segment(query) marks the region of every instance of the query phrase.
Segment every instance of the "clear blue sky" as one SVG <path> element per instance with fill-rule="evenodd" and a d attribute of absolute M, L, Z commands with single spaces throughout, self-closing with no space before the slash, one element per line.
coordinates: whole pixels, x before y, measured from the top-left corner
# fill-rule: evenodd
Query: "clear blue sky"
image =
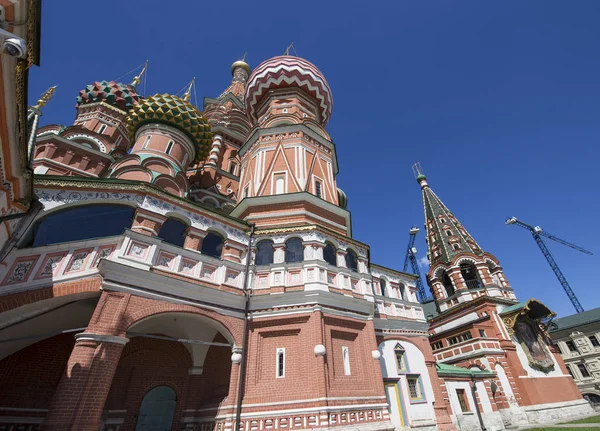
<path fill-rule="evenodd" d="M 368 2 L 308 1 L 300 3 L 275 1 L 246 2 L 230 1 L 107 1 L 101 2 L 43 1 L 41 66 L 30 74 L 30 102 L 50 85 L 60 85 L 53 100 L 45 109 L 42 123 L 72 124 L 77 91 L 95 80 L 114 80 L 149 59 L 146 94 L 177 92 L 195 75 L 198 97 L 219 95 L 230 80 L 229 65 L 245 53 L 251 66 L 280 53 L 293 41 L 299 55 L 318 65 L 330 83 L 335 100 L 329 130 L 337 146 L 340 171 L 337 184 L 346 191 L 353 217 L 354 237 L 371 245 L 373 262 L 398 269 L 402 266 L 410 225 L 424 226 L 420 193 L 409 166 L 420 160 L 432 187 L 484 249 L 497 255 L 520 300 L 535 297 L 563 316 L 574 310 L 529 233 L 515 226 L 504 226 L 505 216 L 515 215 L 598 254 L 591 257 L 552 242 L 548 245 L 586 310 L 600 306 L 598 272 L 600 235 L 597 225 L 600 208 L 597 171 L 600 158 L 600 25 L 600 4 L 597 0 L 559 1 L 408 1 Z M 418 241 L 420 256 L 425 254 L 423 231 Z"/>

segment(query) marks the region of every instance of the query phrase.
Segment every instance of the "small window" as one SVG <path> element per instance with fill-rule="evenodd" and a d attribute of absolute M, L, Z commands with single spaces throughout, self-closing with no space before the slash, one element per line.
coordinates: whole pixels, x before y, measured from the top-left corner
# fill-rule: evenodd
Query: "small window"
<path fill-rule="evenodd" d="M 344 346 L 342 348 L 343 363 L 344 371 L 344 375 L 351 375 L 350 364 L 349 355 L 349 351 L 348 347 Z"/>
<path fill-rule="evenodd" d="M 590 376 L 590 374 L 585 364 L 579 364 L 577 365 L 580 373 L 583 378 L 589 378 Z"/>
<path fill-rule="evenodd" d="M 462 413 L 466 413 L 470 412 L 469 404 L 467 398 L 466 399 L 466 394 L 464 389 L 456 389 L 456 393 L 460 406 Z"/>
<path fill-rule="evenodd" d="M 304 257 L 304 250 L 301 238 L 291 238 L 286 241 L 285 246 L 286 246 L 285 253 L 285 262 L 287 263 L 302 262 Z"/>
<path fill-rule="evenodd" d="M 398 373 L 403 373 L 408 371 L 408 369 L 405 357 L 405 351 L 400 344 L 396 345 L 396 346 L 394 350 L 396 361 L 397 369 Z"/>
<path fill-rule="evenodd" d="M 166 154 L 170 154 L 172 150 L 174 143 L 174 141 L 172 140 L 170 140 L 167 145 L 166 150 Z"/>
<path fill-rule="evenodd" d="M 441 218 L 439 219 L 442 224 L 445 224 L 446 222 L 447 221 L 443 218 Z"/>
<path fill-rule="evenodd" d="M 283 348 L 278 348 L 276 352 L 276 376 L 277 378 L 281 378 L 285 377 L 285 349 Z"/>
<path fill-rule="evenodd" d="M 249 187 L 245 187 L 247 188 L 244 188 L 243 194 L 243 198 L 247 198 L 249 193 Z"/>
<path fill-rule="evenodd" d="M 590 343 L 591 341 L 592 346 L 596 347 L 600 347 L 600 344 L 596 336 L 594 335 L 593 335 L 589 337 Z"/>
<path fill-rule="evenodd" d="M 399 284 L 398 294 L 400 299 L 407 300 L 408 300 L 407 296 L 406 295 L 406 290 L 404 284 L 400 283 L 402 284 Z"/>
<path fill-rule="evenodd" d="M 323 254 L 324 258 L 325 261 L 331 265 L 336 266 L 337 266 L 336 252 L 336 248 L 330 243 L 326 243 Z"/>
<path fill-rule="evenodd" d="M 575 344 L 574 345 L 573 341 L 567 341 L 566 344 L 570 352 L 577 352 L 577 350 Z"/>
<path fill-rule="evenodd" d="M 452 246 L 455 251 L 457 251 L 461 249 L 460 245 L 458 243 L 454 243 L 456 244 L 452 244 L 454 245 Z"/>
<path fill-rule="evenodd" d="M 185 232 L 188 227 L 187 225 L 173 218 L 168 218 L 162 225 L 157 236 L 161 239 L 166 242 L 180 247 L 184 247 L 185 237 Z"/>
<path fill-rule="evenodd" d="M 283 108 L 282 111 L 282 113 L 288 113 L 288 109 L 287 108 Z"/>
<path fill-rule="evenodd" d="M 315 180 L 315 195 L 320 198 L 322 198 L 322 185 L 321 181 L 317 180 Z"/>
<path fill-rule="evenodd" d="M 440 341 L 438 341 L 431 344 L 432 350 L 438 350 L 443 348 L 443 343 Z"/>
<path fill-rule="evenodd" d="M 383 279 L 381 279 L 379 285 L 380 283 L 380 292 L 381 296 L 385 296 L 386 285 L 386 281 Z"/>
<path fill-rule="evenodd" d="M 97 133 L 102 134 L 103 134 L 107 127 L 105 124 L 102 124 L 99 128 L 97 132 Z"/>
<path fill-rule="evenodd" d="M 119 146 L 119 144 L 120 144 L 122 140 L 122 136 L 120 136 L 116 139 L 115 143 L 115 147 Z"/>
<path fill-rule="evenodd" d="M 566 365 L 567 370 L 570 376 L 574 379 L 575 379 L 575 377 L 572 370 L 570 366 Z"/>
<path fill-rule="evenodd" d="M 450 230 L 446 230 L 446 234 L 448 237 L 452 236 L 452 231 Z"/>
<path fill-rule="evenodd" d="M 203 240 L 202 243 L 200 253 L 206 255 L 218 258 L 220 258 L 223 246 L 224 240 L 220 235 L 213 232 L 209 232 Z"/>
<path fill-rule="evenodd" d="M 353 271 L 357 272 L 358 270 L 358 258 L 355 252 L 351 250 L 348 250 L 346 256 L 345 255 L 346 264 L 347 268 Z"/>
<path fill-rule="evenodd" d="M 275 178 L 275 194 L 281 194 L 285 193 L 285 176 L 283 175 L 276 175 Z"/>
<path fill-rule="evenodd" d="M 424 399 L 420 375 L 416 375 L 412 376 L 408 376 L 407 379 L 408 387 L 411 401 L 421 401 Z"/>
<path fill-rule="evenodd" d="M 487 337 L 486 333 L 484 329 L 479 329 L 479 334 L 480 338 L 487 338 Z"/>
<path fill-rule="evenodd" d="M 237 166 L 236 163 L 232 162 L 230 163 L 229 172 L 230 174 L 234 175 L 236 174 L 236 170 Z"/>
<path fill-rule="evenodd" d="M 256 265 L 265 265 L 272 264 L 274 255 L 273 240 L 262 240 L 257 244 L 256 259 Z"/>
<path fill-rule="evenodd" d="M 147 148 L 151 140 L 152 136 L 150 135 L 148 135 L 148 137 L 147 135 L 143 144 L 142 148 L 145 149 Z"/>

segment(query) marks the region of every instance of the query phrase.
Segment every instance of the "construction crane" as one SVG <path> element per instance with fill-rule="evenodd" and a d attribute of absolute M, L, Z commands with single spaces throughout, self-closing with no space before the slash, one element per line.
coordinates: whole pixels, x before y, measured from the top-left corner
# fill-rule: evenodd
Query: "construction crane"
<path fill-rule="evenodd" d="M 505 222 L 508 226 L 513 224 L 529 230 L 555 274 L 573 305 L 577 312 L 581 314 L 584 310 L 576 296 L 558 266 L 542 238 L 543 236 L 564 245 L 589 255 L 592 255 L 593 253 L 578 246 L 561 239 L 553 235 L 543 231 L 542 227 L 536 226 L 532 226 L 520 221 L 515 217 L 509 217 Z"/>
<path fill-rule="evenodd" d="M 417 283 L 418 293 L 417 293 L 419 301 L 425 301 L 427 296 L 422 280 L 418 264 L 416 257 L 417 250 L 414 245 L 417 233 L 419 232 L 419 227 L 413 226 L 409 231 L 409 241 L 406 255 L 404 265 L 403 271 L 406 272 L 408 268 L 409 260 L 414 274 L 418 277 L 416 283 Z"/>

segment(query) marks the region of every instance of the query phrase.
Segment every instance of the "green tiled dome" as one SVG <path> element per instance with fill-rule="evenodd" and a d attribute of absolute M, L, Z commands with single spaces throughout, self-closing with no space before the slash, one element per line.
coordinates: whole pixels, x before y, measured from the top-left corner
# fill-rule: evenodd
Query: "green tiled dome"
<path fill-rule="evenodd" d="M 196 162 L 205 158 L 210 150 L 212 142 L 212 134 L 208 123 L 199 110 L 188 102 L 176 96 L 165 94 L 158 94 L 140 100 L 129 112 L 128 119 L 128 127 L 131 143 L 135 138 L 135 133 L 140 126 L 150 123 L 162 123 L 175 127 L 183 132 L 192 140 L 196 147 Z"/>
<path fill-rule="evenodd" d="M 139 99 L 134 87 L 113 81 L 99 81 L 87 86 L 79 92 L 77 99 L 76 107 L 89 103 L 104 102 L 125 111 L 129 110 Z"/>

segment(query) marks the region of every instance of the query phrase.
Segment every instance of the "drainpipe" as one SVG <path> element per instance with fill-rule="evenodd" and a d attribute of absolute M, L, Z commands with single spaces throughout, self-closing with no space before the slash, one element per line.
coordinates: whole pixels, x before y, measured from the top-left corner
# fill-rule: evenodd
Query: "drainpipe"
<path fill-rule="evenodd" d="M 484 424 L 479 406 L 477 402 L 476 391 L 476 384 L 473 377 L 471 378 L 472 382 L 471 389 L 474 402 L 476 411 L 482 431 L 486 431 L 485 425 Z"/>
<path fill-rule="evenodd" d="M 236 414 L 234 431 L 240 431 L 240 427 L 242 406 L 242 401 L 243 397 L 246 366 L 248 342 L 248 326 L 249 304 L 249 299 L 250 295 L 248 289 L 249 274 L 251 255 L 252 240 L 254 235 L 255 225 L 251 224 L 248 249 L 246 260 L 245 273 L 243 287 L 243 291 L 245 299 L 244 323 L 242 345 L 242 358 L 240 363 L 240 367 L 238 383 L 238 388 Z"/>

